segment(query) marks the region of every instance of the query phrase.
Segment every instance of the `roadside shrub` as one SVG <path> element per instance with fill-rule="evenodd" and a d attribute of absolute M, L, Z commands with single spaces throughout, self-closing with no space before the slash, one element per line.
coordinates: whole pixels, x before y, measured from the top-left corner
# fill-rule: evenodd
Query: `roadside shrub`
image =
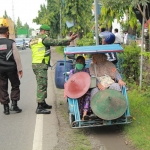
<path fill-rule="evenodd" d="M 130 83 L 136 82 L 138 85 L 139 80 L 140 70 L 140 47 L 138 47 L 135 43 L 131 43 L 131 45 L 126 45 L 124 48 L 124 52 L 121 54 L 119 54 L 120 68 L 121 66 L 122 70 L 124 80 L 125 80 Z"/>
<path fill-rule="evenodd" d="M 96 44 L 94 39 L 92 38 L 83 37 L 83 38 L 76 41 L 77 46 L 86 46 L 95 45 Z"/>

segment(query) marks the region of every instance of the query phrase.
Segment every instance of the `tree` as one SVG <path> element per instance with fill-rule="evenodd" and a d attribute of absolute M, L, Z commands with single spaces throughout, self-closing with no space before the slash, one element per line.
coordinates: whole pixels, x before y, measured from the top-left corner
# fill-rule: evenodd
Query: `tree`
<path fill-rule="evenodd" d="M 132 0 L 134 1 L 128 0 L 125 1 L 121 0 L 100 0 L 101 3 L 106 10 L 104 10 L 104 18 L 108 18 L 106 19 L 109 20 L 109 24 L 111 24 L 112 19 L 110 19 L 110 16 L 117 18 L 118 22 L 120 22 L 122 25 L 123 26 L 127 25 L 127 28 L 131 35 L 132 34 L 136 32 L 134 31 L 138 25 L 137 18 L 136 19 L 136 14 L 134 13 L 134 9 L 135 9 L 139 10 L 143 17 L 148 21 L 148 18 L 150 19 L 150 10 L 149 8 L 146 9 L 146 14 L 149 14 L 149 15 L 145 16 L 144 17 L 143 10 L 143 6 L 149 7 L 148 6 L 149 2 L 149 0 Z M 121 17 L 122 19 L 124 14 L 126 14 L 127 18 L 127 21 L 125 22 L 121 21 Z M 149 17 L 147 18 L 146 18 L 147 16 Z M 149 27 L 150 29 L 150 24 Z M 109 12 L 111 13 L 108 13 Z M 103 16 L 103 13 L 102 14 Z"/>
<path fill-rule="evenodd" d="M 69 31 L 70 30 L 72 30 L 74 32 L 80 32 L 80 33 L 84 32 L 86 34 L 88 32 L 92 25 L 92 14 L 91 10 L 92 8 L 92 4 L 93 0 L 71 0 L 73 1 L 68 0 L 64 0 L 65 6 L 64 4 L 63 11 L 63 32 L 65 33 Z M 71 29 L 66 27 L 66 21 L 74 21 L 75 26 L 71 28 Z"/>
<path fill-rule="evenodd" d="M 46 24 L 50 25 L 51 31 L 50 29 L 51 35 L 52 36 L 56 37 L 56 34 L 57 36 L 60 32 L 59 26 L 60 22 L 60 14 L 59 9 L 60 11 L 60 5 L 59 0 L 47 0 L 47 6 L 43 4 L 43 5 L 40 6 L 40 10 L 38 11 L 38 15 L 37 17 L 33 19 L 33 23 L 34 22 L 38 24 Z"/>
<path fill-rule="evenodd" d="M 27 22 L 22 26 L 25 28 L 29 29 L 29 24 L 28 26 Z"/>
<path fill-rule="evenodd" d="M 7 14 L 6 9 L 3 16 L 3 18 L 7 19 L 5 18 L 9 18 Z"/>
<path fill-rule="evenodd" d="M 92 12 L 91 14 L 92 2 L 94 0 L 86 0 L 88 1 L 82 0 L 71 0 L 73 1 L 67 0 L 62 0 L 64 1 L 58 0 L 47 0 L 47 6 L 45 5 L 41 5 L 40 9 L 38 12 L 38 16 L 32 20 L 36 23 L 39 24 L 49 24 L 51 28 L 50 32 L 53 33 L 50 35 L 56 35 L 60 34 L 60 32 L 64 35 L 66 35 L 67 32 L 71 30 L 74 32 L 75 32 L 79 31 L 80 33 L 83 32 L 87 33 L 89 30 L 91 26 Z M 75 26 L 71 28 L 68 28 L 66 25 L 66 21 L 72 21 L 72 19 L 75 23 Z M 61 27 L 61 32 L 60 30 Z"/>
<path fill-rule="evenodd" d="M 16 28 L 21 28 L 23 26 L 21 21 L 19 17 L 18 17 L 16 25 Z"/>

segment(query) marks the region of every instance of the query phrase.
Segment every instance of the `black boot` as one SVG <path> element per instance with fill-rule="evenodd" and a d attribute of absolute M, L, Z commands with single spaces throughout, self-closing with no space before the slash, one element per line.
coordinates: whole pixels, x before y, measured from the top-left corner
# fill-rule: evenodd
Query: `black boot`
<path fill-rule="evenodd" d="M 12 103 L 10 111 L 16 111 L 14 112 L 18 113 L 22 112 L 22 108 L 21 110 L 17 105 L 17 101 L 12 100 Z"/>
<path fill-rule="evenodd" d="M 4 104 L 4 113 L 5 115 L 9 115 L 10 114 L 9 109 L 9 104 Z"/>
<path fill-rule="evenodd" d="M 43 108 L 48 109 L 52 109 L 52 106 L 47 104 L 44 100 L 43 106 L 42 104 Z"/>
<path fill-rule="evenodd" d="M 36 114 L 50 114 L 52 112 L 47 110 L 43 107 L 43 105 L 45 103 L 38 103 L 38 106 L 36 110 Z"/>

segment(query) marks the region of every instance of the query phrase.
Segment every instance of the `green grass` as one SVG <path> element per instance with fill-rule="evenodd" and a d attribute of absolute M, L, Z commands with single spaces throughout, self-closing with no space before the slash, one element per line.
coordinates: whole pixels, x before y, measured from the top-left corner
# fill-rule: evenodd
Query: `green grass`
<path fill-rule="evenodd" d="M 60 54 L 64 54 L 64 46 L 57 46 L 56 48 L 56 52 Z"/>
<path fill-rule="evenodd" d="M 130 91 L 128 94 L 130 102 L 130 111 L 133 118 L 133 122 L 128 126 L 125 126 L 125 132 L 127 135 L 127 136 L 138 149 L 146 150 L 150 150 L 150 97 L 149 97 L 146 95 L 144 95 L 145 92 L 143 93 L 138 90 L 132 90 L 134 91 Z"/>
<path fill-rule="evenodd" d="M 90 147 L 90 142 L 89 141 L 85 135 L 83 130 L 81 129 L 77 129 L 79 130 L 73 130 L 73 134 L 70 135 L 71 139 L 70 141 L 72 144 L 69 149 L 70 150 L 92 150 L 91 145 Z"/>

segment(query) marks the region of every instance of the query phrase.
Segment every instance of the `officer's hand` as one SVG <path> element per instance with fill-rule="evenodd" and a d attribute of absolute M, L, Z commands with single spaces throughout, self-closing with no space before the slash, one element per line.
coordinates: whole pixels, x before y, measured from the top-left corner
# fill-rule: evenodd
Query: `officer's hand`
<path fill-rule="evenodd" d="M 71 37 L 71 41 L 75 39 L 76 37 L 77 39 L 78 34 L 72 34 Z"/>
<path fill-rule="evenodd" d="M 19 79 L 21 79 L 23 75 L 23 71 L 19 71 L 18 74 Z"/>

